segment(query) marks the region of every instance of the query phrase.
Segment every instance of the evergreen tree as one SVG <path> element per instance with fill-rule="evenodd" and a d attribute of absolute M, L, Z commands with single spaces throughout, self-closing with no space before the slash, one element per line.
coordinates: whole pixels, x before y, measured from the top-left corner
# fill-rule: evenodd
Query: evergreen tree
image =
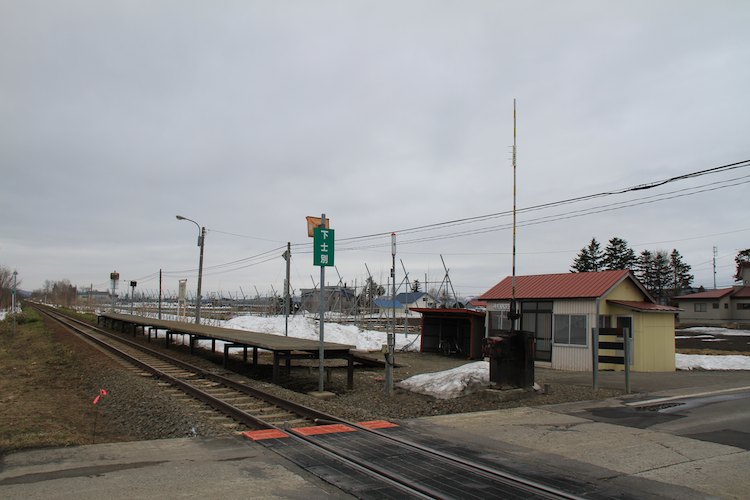
<path fill-rule="evenodd" d="M 693 278 L 689 273 L 691 267 L 683 262 L 679 253 L 674 249 L 671 256 L 665 251 L 661 250 L 654 252 L 643 250 L 639 256 L 635 268 L 635 275 L 643 285 L 654 297 L 660 303 L 666 303 L 675 293 L 675 282 L 679 287 L 688 288 Z M 676 269 L 673 264 L 678 265 Z"/>
<path fill-rule="evenodd" d="M 673 273 L 672 296 L 679 295 L 682 290 L 687 289 L 691 287 L 694 276 L 690 274 L 691 266 L 690 266 L 683 262 L 682 257 L 676 249 L 673 249 L 669 257 L 671 269 Z"/>
<path fill-rule="evenodd" d="M 608 270 L 613 270 L 632 269 L 636 263 L 637 259 L 635 252 L 628 246 L 626 241 L 618 237 L 613 237 L 609 241 L 607 246 L 604 251 L 602 262 L 603 269 Z"/>
<path fill-rule="evenodd" d="M 654 256 L 652 252 L 648 250 L 643 250 L 639 255 L 635 264 L 634 273 L 643 286 L 650 292 L 652 292 L 654 288 L 653 272 L 652 270 L 654 262 Z"/>
<path fill-rule="evenodd" d="M 366 307 L 371 307 L 375 299 L 383 295 L 384 295 L 385 291 L 384 287 L 376 282 L 370 277 L 368 277 L 365 284 L 364 288 L 360 294 L 359 298 L 359 302 L 361 306 Z"/>
<path fill-rule="evenodd" d="M 594 272 L 602 270 L 603 255 L 598 241 L 593 237 L 591 241 L 587 246 L 582 249 L 574 260 L 573 264 L 570 270 L 572 272 Z"/>
<path fill-rule="evenodd" d="M 653 275 L 653 292 L 658 303 L 665 303 L 667 298 L 667 290 L 671 288 L 673 273 L 670 263 L 669 254 L 665 251 L 659 249 L 654 256 L 652 269 Z"/>

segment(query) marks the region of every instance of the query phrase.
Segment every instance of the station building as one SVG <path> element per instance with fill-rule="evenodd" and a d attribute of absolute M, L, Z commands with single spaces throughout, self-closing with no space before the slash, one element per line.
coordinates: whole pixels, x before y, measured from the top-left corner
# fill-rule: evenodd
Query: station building
<path fill-rule="evenodd" d="M 518 276 L 515 279 L 515 297 L 521 317 L 519 329 L 532 332 L 536 340 L 535 365 L 561 370 L 578 371 L 592 371 L 594 363 L 592 342 L 593 328 L 597 325 L 602 328 L 627 328 L 631 334 L 633 349 L 630 366 L 633 371 L 654 372 L 675 370 L 675 321 L 678 308 L 658 304 L 633 274 L 628 270 Z M 479 297 L 487 303 L 486 336 L 494 336 L 510 328 L 508 317 L 514 279 L 507 277 Z M 622 366 L 598 363 L 599 370 L 622 369 Z"/>

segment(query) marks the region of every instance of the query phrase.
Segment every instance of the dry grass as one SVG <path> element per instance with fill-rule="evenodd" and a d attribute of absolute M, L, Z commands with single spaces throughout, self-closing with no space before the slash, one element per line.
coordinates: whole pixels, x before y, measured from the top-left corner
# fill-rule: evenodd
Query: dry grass
<path fill-rule="evenodd" d="M 94 436 L 94 421 L 96 408 L 91 404 L 96 392 L 89 382 L 91 354 L 81 353 L 73 343 L 75 339 L 46 324 L 35 311 L 26 308 L 13 335 L 10 319 L 0 323 L 0 365 L 2 373 L 0 380 L 0 455 L 19 449 L 53 446 L 62 446 L 91 443 Z M 97 436 L 105 427 L 101 421 L 96 432 Z"/>
<path fill-rule="evenodd" d="M 680 348 L 676 349 L 676 353 L 688 355 L 748 355 L 748 352 L 741 352 L 734 350 L 724 350 L 708 349 L 686 348 Z"/>

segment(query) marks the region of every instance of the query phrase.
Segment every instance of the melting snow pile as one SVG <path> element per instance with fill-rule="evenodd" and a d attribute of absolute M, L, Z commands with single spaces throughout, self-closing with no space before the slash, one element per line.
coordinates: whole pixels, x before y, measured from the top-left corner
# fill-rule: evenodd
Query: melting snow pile
<path fill-rule="evenodd" d="M 710 370 L 750 370 L 750 356 L 738 355 L 690 355 L 676 354 L 676 368 L 679 370 L 691 370 L 695 369 Z"/>
<path fill-rule="evenodd" d="M 397 383 L 396 386 L 407 390 L 435 397 L 439 399 L 450 399 L 469 394 L 489 385 L 489 363 L 484 361 L 477 361 L 449 370 L 441 372 L 416 375 Z"/>
<path fill-rule="evenodd" d="M 387 344 L 387 332 L 364 330 L 355 325 L 346 325 L 330 322 L 326 322 L 324 330 L 325 341 L 349 345 L 354 345 L 357 350 L 374 351 L 379 351 L 383 344 Z M 285 327 L 284 316 L 270 316 L 266 317 L 252 316 L 240 316 L 225 322 L 220 326 L 279 335 L 283 335 Z M 319 323 L 311 316 L 289 316 L 288 333 L 290 337 L 302 338 L 312 340 L 319 340 Z M 418 334 L 409 334 L 397 333 L 395 340 L 397 350 L 403 350 L 418 351 L 420 347 L 420 339 Z"/>

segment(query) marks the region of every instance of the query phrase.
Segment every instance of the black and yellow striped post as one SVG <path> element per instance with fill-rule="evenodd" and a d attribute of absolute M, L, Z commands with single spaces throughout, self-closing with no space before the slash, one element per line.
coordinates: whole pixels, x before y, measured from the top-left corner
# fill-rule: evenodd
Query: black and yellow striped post
<path fill-rule="evenodd" d="M 630 352 L 629 329 L 625 328 L 600 328 L 594 330 L 593 334 L 594 340 L 593 344 L 594 348 L 594 390 L 598 389 L 598 378 L 599 364 L 604 363 L 624 366 L 625 376 L 625 387 L 626 393 L 630 394 L 630 361 L 631 357 Z"/>

